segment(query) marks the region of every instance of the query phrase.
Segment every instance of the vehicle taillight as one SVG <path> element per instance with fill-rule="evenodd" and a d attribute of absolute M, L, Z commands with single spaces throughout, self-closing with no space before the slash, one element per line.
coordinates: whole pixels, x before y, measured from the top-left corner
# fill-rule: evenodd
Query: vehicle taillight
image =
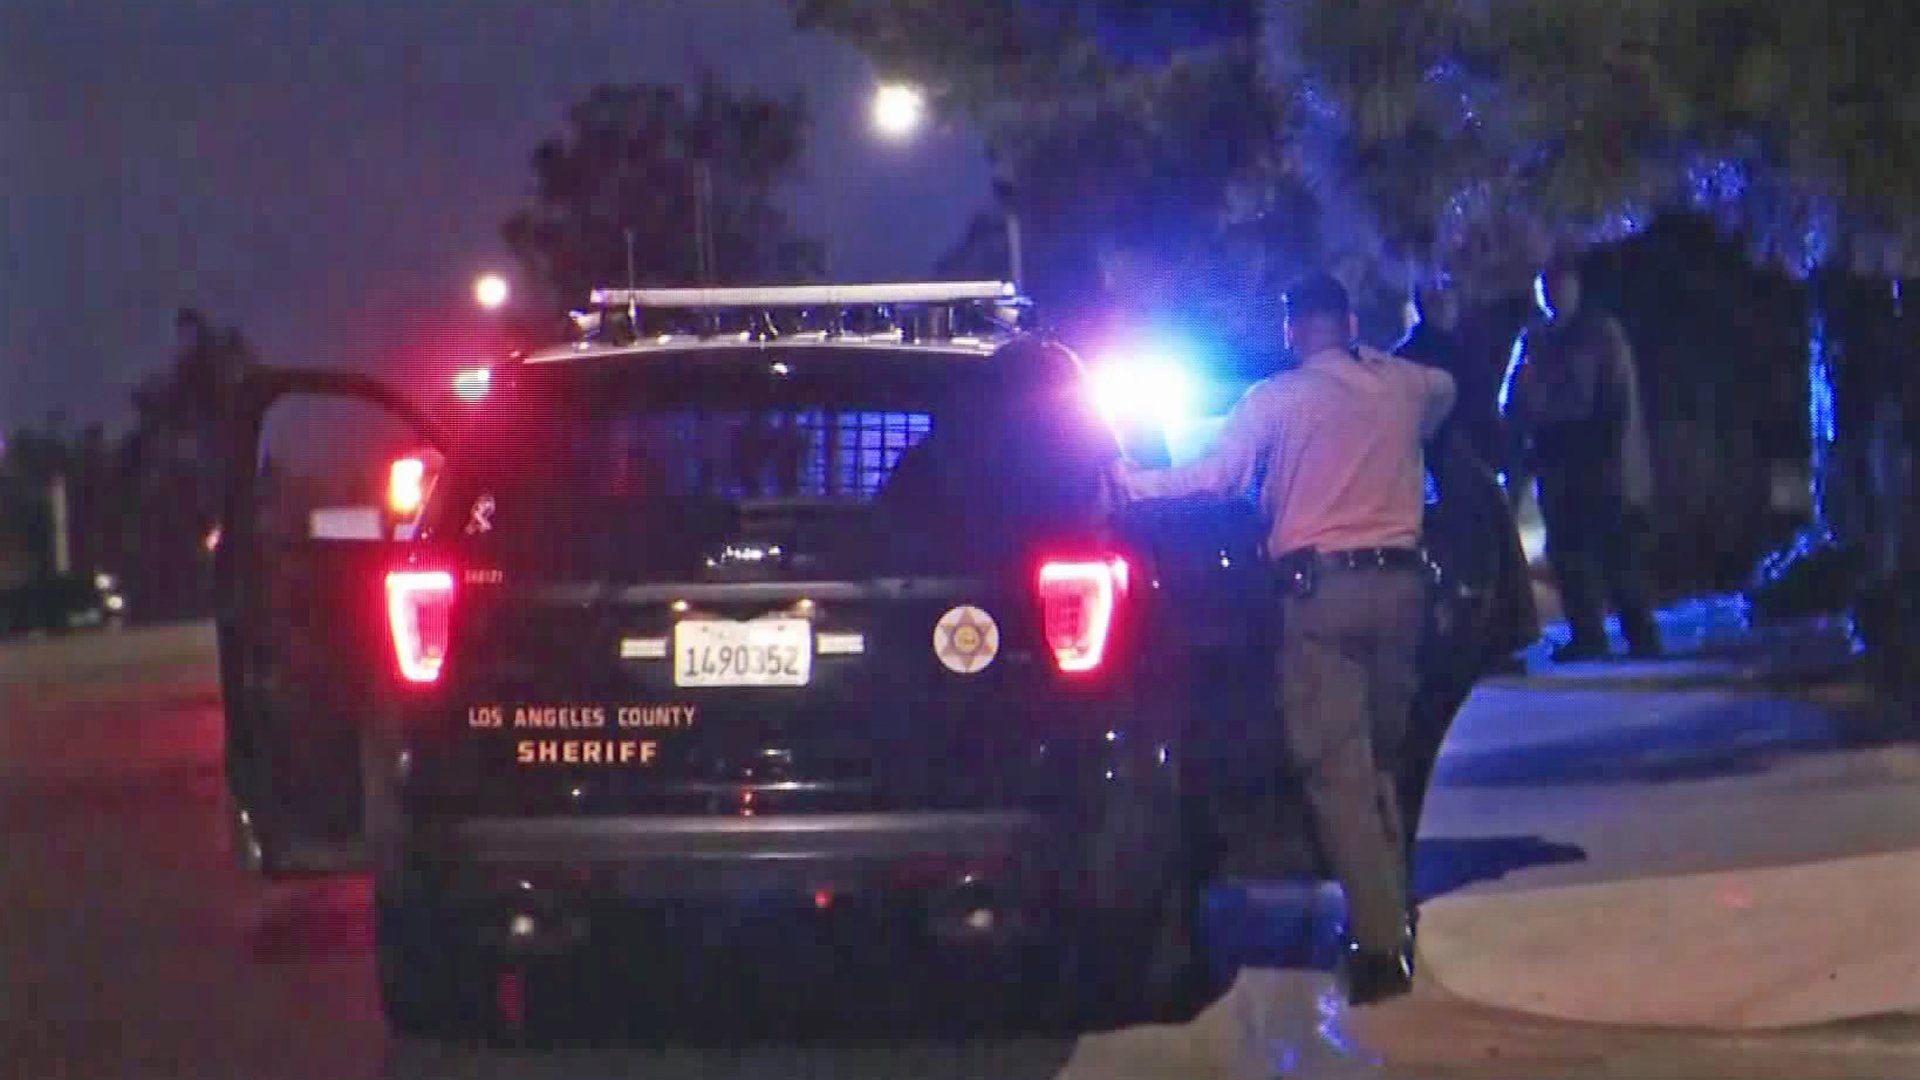
<path fill-rule="evenodd" d="M 1129 566 L 1124 558 L 1115 557 L 1097 561 L 1048 561 L 1041 566 L 1038 581 L 1046 636 L 1059 671 L 1071 674 L 1098 671 L 1105 659 L 1120 602 L 1128 590 Z"/>
<path fill-rule="evenodd" d="M 387 500 L 390 511 L 397 517 L 408 518 L 419 511 L 424 501 L 426 466 L 424 461 L 416 457 L 403 457 L 392 462 L 389 469 Z"/>
<path fill-rule="evenodd" d="M 427 684 L 437 681 L 448 650 L 450 635 L 450 618 L 454 588 L 452 575 L 445 571 L 391 571 L 385 579 L 389 626 L 400 674 L 408 683 Z"/>

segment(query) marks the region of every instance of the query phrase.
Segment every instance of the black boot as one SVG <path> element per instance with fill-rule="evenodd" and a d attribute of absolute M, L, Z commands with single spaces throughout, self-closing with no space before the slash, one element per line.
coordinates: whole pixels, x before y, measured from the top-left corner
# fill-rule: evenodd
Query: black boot
<path fill-rule="evenodd" d="M 1550 660 L 1556 664 L 1574 663 L 1606 659 L 1610 654 L 1610 647 L 1605 639 L 1582 639 L 1577 637 L 1571 641 L 1557 646 L 1550 651 Z"/>
<path fill-rule="evenodd" d="M 1409 993 L 1413 987 L 1411 935 L 1408 940 L 1398 951 L 1385 953 L 1361 949 L 1356 943 L 1349 942 L 1343 955 L 1341 968 L 1350 1006 L 1359 1007 L 1384 1001 Z"/>
<path fill-rule="evenodd" d="M 1664 659 L 1666 655 L 1658 625 L 1649 613 L 1634 617 L 1623 616 L 1622 621 L 1628 646 L 1628 657 L 1638 660 L 1655 660 Z"/>
<path fill-rule="evenodd" d="M 1495 657 L 1487 662 L 1483 675 L 1491 677 L 1500 676 L 1524 676 L 1530 672 L 1525 658 L 1516 654 Z"/>

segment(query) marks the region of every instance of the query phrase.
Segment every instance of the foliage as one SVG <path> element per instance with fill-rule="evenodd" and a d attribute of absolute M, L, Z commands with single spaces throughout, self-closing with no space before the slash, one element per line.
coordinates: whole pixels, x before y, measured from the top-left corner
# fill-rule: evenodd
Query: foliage
<path fill-rule="evenodd" d="M 800 167 L 809 121 L 807 105 L 798 95 L 782 99 L 730 91 L 709 79 L 690 89 L 672 83 L 598 87 L 566 112 L 565 133 L 540 143 L 531 156 L 535 187 L 533 201 L 504 225 L 504 237 L 530 277 L 547 288 L 550 308 L 579 304 L 593 287 L 625 283 L 627 271 L 626 229 L 634 230 L 634 272 L 640 284 L 683 284 L 697 280 L 700 263 L 697 223 L 703 172 L 710 193 L 713 283 L 745 283 L 817 275 L 823 258 L 818 242 L 795 234 L 775 199 L 781 185 L 792 180 Z"/>
<path fill-rule="evenodd" d="M 881 77 L 909 80 L 925 88 L 935 115 L 964 120 L 982 135 L 1002 184 L 1000 195 L 1021 217 L 1027 247 L 1028 287 L 1052 307 L 1070 308 L 1095 298 L 1123 296 L 1134 305 L 1155 306 L 1171 281 L 1229 323 L 1247 315 L 1242 299 L 1278 272 L 1269 259 L 1273 239 L 1299 246 L 1307 234 L 1299 217 L 1232 222 L 1228 212 L 1237 179 L 1253 170 L 1271 141 L 1272 125 L 1257 80 L 1254 0 L 1197 0 L 1174 8 L 1103 0 L 788 0 L 802 26 L 843 36 L 873 61 Z M 981 222 L 970 228 L 976 259 L 957 251 L 952 265 L 980 265 L 996 240 Z"/>
<path fill-rule="evenodd" d="M 48 524 L 47 484 L 70 454 L 64 438 L 54 430 L 22 429 L 6 439 L 4 456 L 0 456 L 0 589 L 26 579 L 39 572 L 51 559 Z"/>
<path fill-rule="evenodd" d="M 1172 7 L 1086 0 L 788 0 L 803 24 L 847 37 L 888 75 L 927 84 L 938 106 L 977 125 L 1017 180 L 1022 209 L 1057 233 L 1097 232 L 1106 248 L 1133 246 L 1148 232 L 1159 251 L 1244 236 L 1272 263 L 1333 263 L 1351 280 L 1390 282 L 1443 269 L 1485 298 L 1513 291 L 1549 249 L 1570 242 L 1616 242 L 1672 209 L 1705 212 L 1747 240 L 1754 256 L 1798 273 L 1840 260 L 1877 273 L 1920 267 L 1920 163 L 1905 120 L 1920 108 L 1920 71 L 1905 54 L 1920 25 L 1920 7 L 1873 0 L 1301 0 L 1211 0 Z"/>
<path fill-rule="evenodd" d="M 176 350 L 170 365 L 148 377 L 132 393 L 136 423 L 125 447 L 127 462 L 145 492 L 165 494 L 172 504 L 170 511 L 192 520 L 194 529 L 203 530 L 217 517 L 223 471 L 229 456 L 228 424 L 241 380 L 258 361 L 250 345 L 236 328 L 216 326 L 201 311 L 182 308 L 176 319 Z"/>
<path fill-rule="evenodd" d="M 201 613 L 206 605 L 202 540 L 218 514 L 224 473 L 230 454 L 228 419 L 241 378 L 258 361 L 245 339 L 235 328 L 217 326 L 197 310 L 183 308 L 176 317 L 177 344 L 170 363 L 143 380 L 133 392 L 135 424 L 124 436 L 110 439 L 98 425 L 75 434 L 53 419 L 41 427 L 12 433 L 0 461 L 0 577 L 32 577 L 49 571 L 52 557 L 49 487 L 55 477 L 62 478 L 67 492 L 70 556 L 75 570 L 106 569 L 123 576 L 134 610 L 142 617 L 162 618 Z"/>
<path fill-rule="evenodd" d="M 1904 120 L 1920 102 L 1920 77 L 1904 53 L 1920 17 L 1910 6 L 1859 0 L 1822 4 L 1773 0 L 1268 0 L 1265 53 L 1270 84 L 1287 104 L 1287 133 L 1295 164 L 1317 190 L 1361 191 L 1389 239 L 1409 257 L 1440 263 L 1493 290 L 1513 285 L 1512 268 L 1478 258 L 1486 250 L 1540 249 L 1557 241 L 1619 240 L 1671 208 L 1704 210 L 1747 239 L 1755 256 L 1799 273 L 1832 260 L 1843 242 L 1857 263 L 1879 269 L 1919 265 L 1913 225 L 1920 214 L 1920 169 Z"/>
<path fill-rule="evenodd" d="M 1920 70 L 1908 57 L 1920 8 L 1873 0 L 1323 0 L 1266 0 L 1266 57 L 1269 85 L 1286 108 L 1283 130 L 1295 170 L 1315 190 L 1357 191 L 1397 254 L 1447 270 L 1483 296 L 1521 285 L 1527 262 L 1550 246 L 1618 241 L 1677 208 L 1708 214 L 1758 261 L 1810 279 L 1805 364 L 1816 538 L 1867 497 L 1854 466 L 1865 445 L 1840 433 L 1864 429 L 1874 401 L 1898 383 L 1871 377 L 1870 341 L 1889 318 L 1884 278 L 1920 274 L 1920 151 L 1908 128 L 1920 101 Z M 1845 271 L 1883 279 L 1879 309 L 1862 321 L 1837 320 Z M 1429 170 L 1392 199 L 1381 194 L 1406 181 L 1409 150 L 1423 154 Z M 1857 516 L 1836 531 L 1844 543 L 1865 535 Z"/>
<path fill-rule="evenodd" d="M 1478 302 L 1514 297 L 1552 249 L 1601 245 L 1615 252 L 1659 219 L 1706 217 L 1741 243 L 1749 260 L 1802 277 L 1820 268 L 1808 308 L 1778 279 L 1759 284 L 1726 266 L 1689 281 L 1621 281 L 1620 297 L 1646 323 L 1643 352 L 1666 359 L 1647 384 L 1669 453 L 1703 473 L 1726 464 L 1735 445 L 1772 458 L 1778 440 L 1728 439 L 1765 414 L 1769 431 L 1793 431 L 1790 353 L 1740 344 L 1774 340 L 1810 309 L 1800 410 L 1858 393 L 1859 354 L 1837 359 L 1859 327 L 1841 326 L 1833 272 L 1920 273 L 1920 165 L 1904 119 L 1920 111 L 1920 69 L 1904 55 L 1920 24 L 1920 8 L 1879 0 L 1261 0 L 1156 5 L 1076 0 L 788 0 L 804 24 L 851 40 L 889 77 L 921 82 L 939 110 L 965 119 L 986 136 L 1033 242 L 1059 249 L 1058 262 L 1027 258 L 1043 301 L 1081 299 L 1061 264 L 1098 267 L 1097 284 L 1149 306 L 1167 298 L 1230 332 L 1257 330 L 1273 286 L 1307 265 L 1328 265 L 1359 290 L 1370 338 L 1387 333 L 1408 280 L 1445 272 Z M 1669 274 L 1714 246 L 1682 224 L 1685 243 L 1630 257 Z M 1755 465 L 1738 485 L 1740 500 L 1765 508 L 1767 476 Z M 976 221 L 965 252 L 982 262 L 994 231 Z M 1699 521 L 1733 521 L 1722 500 L 1692 506 Z M 1661 339 L 1653 324 L 1690 327 L 1687 342 Z M 1815 438 L 1814 476 L 1827 474 L 1826 439 Z M 1768 308 L 1762 335 L 1749 307 Z M 1675 310 L 1687 296 L 1705 316 Z"/>
<path fill-rule="evenodd" d="M 43 426 L 18 430 L 6 441 L 4 456 L 0 456 L 0 588 L 38 578 L 50 572 L 54 564 L 51 489 L 56 477 L 65 484 L 69 513 L 69 556 L 77 567 L 94 562 L 99 552 L 98 537 L 81 528 L 95 511 L 107 487 L 103 482 L 110 472 L 109 447 L 101 428 L 93 425 L 77 435 L 52 418 Z"/>
<path fill-rule="evenodd" d="M 175 317 L 176 349 L 170 364 L 143 381 L 132 393 L 136 437 L 172 444 L 155 450 L 182 452 L 180 442 L 192 443 L 185 453 L 211 452 L 218 430 L 231 411 L 239 383 L 258 362 L 250 344 L 237 328 L 217 326 L 198 310 L 184 307 Z"/>

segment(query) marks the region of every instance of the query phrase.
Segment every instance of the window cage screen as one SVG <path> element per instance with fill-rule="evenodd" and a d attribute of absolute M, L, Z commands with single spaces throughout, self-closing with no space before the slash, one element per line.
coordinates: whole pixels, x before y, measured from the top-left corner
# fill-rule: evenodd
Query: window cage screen
<path fill-rule="evenodd" d="M 904 453 L 932 431 L 932 417 L 927 413 L 892 411 L 837 411 L 817 410 L 691 411 L 627 417 L 615 427 L 616 454 L 648 462 L 676 492 L 736 499 L 778 497 L 872 499 Z"/>

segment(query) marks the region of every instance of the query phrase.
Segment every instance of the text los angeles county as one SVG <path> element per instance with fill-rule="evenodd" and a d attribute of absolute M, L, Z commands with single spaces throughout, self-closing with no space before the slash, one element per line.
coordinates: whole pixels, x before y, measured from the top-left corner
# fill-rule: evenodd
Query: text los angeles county
<path fill-rule="evenodd" d="M 604 731 L 610 727 L 623 732 L 691 729 L 698 719 L 696 705 L 564 706 L 525 706 L 479 705 L 468 708 L 468 726 L 477 729 Z M 652 765 L 659 754 L 658 740 L 641 738 L 535 738 L 516 740 L 515 762 L 524 765 Z"/>

